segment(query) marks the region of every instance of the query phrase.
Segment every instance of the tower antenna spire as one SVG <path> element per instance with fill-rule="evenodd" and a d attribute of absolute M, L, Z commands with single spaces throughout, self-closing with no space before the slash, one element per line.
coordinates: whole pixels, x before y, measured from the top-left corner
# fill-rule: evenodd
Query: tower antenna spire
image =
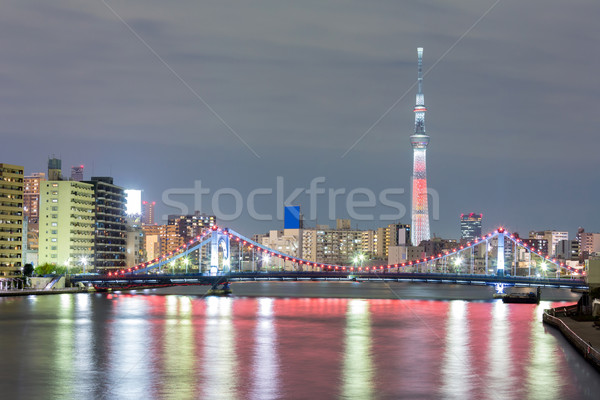
<path fill-rule="evenodd" d="M 423 81 L 422 68 L 422 63 L 423 49 L 424 48 L 421 47 L 417 48 L 418 58 L 418 92 L 417 96 L 421 95 L 421 100 L 423 100 L 423 96 L 422 85 Z M 417 104 L 419 104 L 419 98 L 417 97 Z"/>

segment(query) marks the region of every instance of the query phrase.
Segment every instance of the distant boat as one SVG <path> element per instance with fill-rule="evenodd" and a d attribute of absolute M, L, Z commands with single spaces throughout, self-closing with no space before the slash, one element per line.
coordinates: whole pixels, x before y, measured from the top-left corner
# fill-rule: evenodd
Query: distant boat
<path fill-rule="evenodd" d="M 231 294 L 232 294 L 232 290 L 229 285 L 229 283 L 225 283 L 220 289 L 215 285 L 208 290 L 206 294 L 208 296 L 227 296 Z"/>
<path fill-rule="evenodd" d="M 502 298 L 503 303 L 509 303 L 532 304 L 539 304 L 541 293 L 541 289 L 539 286 L 536 293 L 532 292 L 526 293 L 513 293 L 504 295 Z"/>

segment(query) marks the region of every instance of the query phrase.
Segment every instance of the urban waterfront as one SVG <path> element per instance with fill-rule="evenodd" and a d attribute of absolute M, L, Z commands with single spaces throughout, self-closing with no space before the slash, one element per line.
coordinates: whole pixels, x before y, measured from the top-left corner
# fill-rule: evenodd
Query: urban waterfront
<path fill-rule="evenodd" d="M 0 298 L 0 365 L 3 377 L 0 388 L 6 398 L 58 398 L 181 399 L 204 398 L 244 399 L 301 398 L 404 398 L 593 399 L 600 391 L 600 375 L 566 342 L 558 331 L 541 323 L 541 315 L 545 308 L 574 303 L 580 296 L 565 289 L 543 289 L 540 305 L 507 304 L 491 299 L 492 291 L 490 287 L 399 283 L 263 282 L 234 284 L 235 297 L 202 297 L 205 288 L 182 287 L 108 294 L 73 294 Z"/>

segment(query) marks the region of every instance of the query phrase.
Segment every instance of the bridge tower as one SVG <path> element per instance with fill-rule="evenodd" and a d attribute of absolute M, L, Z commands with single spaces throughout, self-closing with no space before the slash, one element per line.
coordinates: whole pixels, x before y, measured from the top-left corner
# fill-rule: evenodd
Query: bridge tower
<path fill-rule="evenodd" d="M 423 48 L 418 47 L 418 91 L 416 97 L 416 104 L 414 108 L 415 118 L 415 127 L 414 134 L 410 136 L 411 143 L 413 150 L 412 202 L 411 223 L 411 240 L 413 246 L 418 246 L 424 240 L 430 240 L 430 231 L 428 205 L 427 190 L 426 167 L 426 150 L 429 143 L 429 136 L 426 134 L 424 121 L 426 109 L 422 89 L 423 76 L 422 71 L 422 62 Z"/>
<path fill-rule="evenodd" d="M 505 254 L 504 250 L 505 238 L 506 234 L 504 228 L 498 228 L 498 235 L 497 258 L 497 270 L 496 272 L 498 276 L 504 276 L 504 262 Z"/>
<path fill-rule="evenodd" d="M 230 245 L 230 240 L 229 236 L 227 232 L 222 232 L 219 230 L 213 230 L 211 233 L 211 250 L 210 254 L 211 264 L 210 263 L 211 271 L 214 267 L 219 271 L 219 251 L 223 252 L 222 253 L 222 273 L 229 273 L 231 268 Z"/>

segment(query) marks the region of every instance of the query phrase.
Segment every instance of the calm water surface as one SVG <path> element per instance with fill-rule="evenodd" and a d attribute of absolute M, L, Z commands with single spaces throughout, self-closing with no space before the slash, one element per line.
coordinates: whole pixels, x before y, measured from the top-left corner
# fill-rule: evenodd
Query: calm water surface
<path fill-rule="evenodd" d="M 237 292 L 279 296 L 283 293 L 312 296 L 320 292 L 355 298 L 261 297 L 204 298 L 191 288 L 134 293 L 61 295 L 0 299 L 0 398 L 79 399 L 197 399 L 201 398 L 244 399 L 370 399 L 433 399 L 597 399 L 600 392 L 600 374 L 591 368 L 554 329 L 541 324 L 542 309 L 573 302 L 576 297 L 567 291 L 545 290 L 540 305 L 504 304 L 500 301 L 450 300 L 456 297 L 490 297 L 489 289 L 446 285 L 396 285 L 390 292 L 397 298 L 375 299 L 378 285 L 273 283 L 233 288 Z M 419 299 L 421 292 L 429 291 L 448 301 Z"/>

